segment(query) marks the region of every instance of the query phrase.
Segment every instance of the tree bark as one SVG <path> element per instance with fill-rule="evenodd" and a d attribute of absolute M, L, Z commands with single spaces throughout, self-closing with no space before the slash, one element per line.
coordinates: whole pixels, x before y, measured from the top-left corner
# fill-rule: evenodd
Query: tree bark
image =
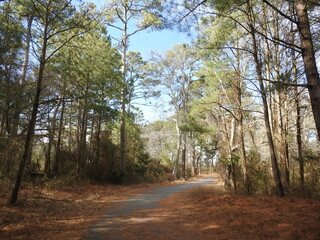
<path fill-rule="evenodd" d="M 58 175 L 59 173 L 60 162 L 61 142 L 63 126 L 64 119 L 65 101 L 63 100 L 62 104 L 60 116 L 59 123 L 59 128 L 57 142 L 55 158 L 54 166 L 53 167 L 53 171 L 55 175 Z"/>
<path fill-rule="evenodd" d="M 33 19 L 34 18 L 32 15 L 27 17 L 28 19 L 27 29 L 26 34 L 26 43 L 25 47 L 24 60 L 22 65 L 22 69 L 21 76 L 19 80 L 19 87 L 20 87 L 19 91 L 22 91 L 23 87 L 24 82 L 25 83 L 27 72 L 29 61 L 30 44 L 31 40 L 31 30 Z M 18 100 L 17 98 L 17 105 L 15 110 L 13 124 L 12 133 L 14 136 L 18 134 L 18 128 L 20 119 L 21 107 L 21 96 Z"/>
<path fill-rule="evenodd" d="M 248 162 L 247 157 L 245 146 L 244 124 L 244 117 L 242 103 L 242 91 L 243 81 L 241 73 L 240 64 L 240 56 L 240 52 L 238 49 L 236 54 L 237 68 L 237 77 L 236 92 L 238 108 L 238 117 L 239 135 L 240 139 L 241 153 L 242 158 L 241 165 L 243 174 L 243 178 L 246 190 L 249 195 L 251 192 L 250 182 L 249 175 L 247 169 L 248 169 L 247 162 Z M 237 41 L 237 49 L 238 47 L 239 41 Z"/>
<path fill-rule="evenodd" d="M 301 114 L 300 97 L 299 90 L 297 86 L 295 86 L 294 91 L 295 97 L 296 123 L 296 132 L 297 150 L 299 166 L 300 180 L 301 190 L 303 195 L 305 194 L 305 190 L 304 171 L 304 162 L 302 148 L 302 133 Z M 298 84 L 298 73 L 295 53 L 296 52 L 292 51 L 293 67 L 294 83 Z M 295 38 L 293 33 L 292 36 L 292 42 L 294 42 Z M 293 181 L 294 179 L 294 172 L 293 174 Z"/>
<path fill-rule="evenodd" d="M 278 162 L 275 151 L 275 148 L 272 135 L 271 126 L 269 116 L 269 111 L 266 92 L 264 85 L 262 73 L 261 64 L 258 55 L 258 49 L 256 37 L 255 29 L 253 25 L 252 16 L 250 16 L 252 9 L 249 2 L 248 2 L 249 14 L 248 18 L 250 29 L 250 33 L 252 38 L 253 50 L 253 54 L 255 65 L 257 75 L 259 84 L 264 113 L 264 119 L 269 148 L 273 174 L 273 176 L 276 188 L 276 192 L 278 196 L 284 196 L 284 192 L 279 169 Z"/>
<path fill-rule="evenodd" d="M 126 77 L 127 73 L 127 60 L 128 38 L 128 11 L 126 3 L 124 6 L 123 13 L 123 20 L 124 26 L 123 30 L 122 47 L 122 76 L 123 86 L 121 90 L 121 116 L 120 137 L 120 154 L 121 168 L 124 174 L 126 171 L 126 109 L 127 87 L 127 81 Z"/>
<path fill-rule="evenodd" d="M 187 148 L 186 144 L 187 146 L 186 141 L 186 134 L 184 131 L 183 136 L 183 143 L 182 154 L 181 169 L 182 172 L 181 173 L 182 178 L 185 179 L 186 179 L 186 153 L 187 149 L 185 148 Z"/>
<path fill-rule="evenodd" d="M 81 171 L 81 166 L 85 164 L 86 154 L 87 147 L 86 144 L 87 129 L 88 115 L 87 105 L 88 105 L 87 101 L 87 97 L 85 97 L 84 103 L 83 110 L 79 115 L 79 126 L 78 147 L 78 154 L 76 168 L 76 175 L 80 175 Z"/>
<path fill-rule="evenodd" d="M 312 109 L 316 126 L 318 137 L 318 141 L 320 141 L 320 81 L 316 63 L 314 47 L 311 33 L 307 9 L 306 4 L 306 0 L 295 0 L 294 3 L 296 11 L 298 22 L 297 24 L 300 36 L 301 46 L 306 78 L 307 78 L 307 82 L 309 86 L 308 89 L 310 97 Z"/>
<path fill-rule="evenodd" d="M 17 175 L 14 187 L 12 191 L 10 202 L 14 203 L 17 201 L 25 168 L 26 164 L 31 158 L 34 133 L 38 111 L 40 98 L 42 89 L 42 84 L 46 62 L 47 41 L 48 41 L 47 35 L 48 33 L 48 25 L 49 17 L 46 13 L 46 22 L 44 29 L 43 42 L 41 52 L 40 63 L 37 82 L 35 97 L 34 98 L 32 111 L 30 120 L 28 126 L 27 133 L 24 146 L 24 152 L 22 158 L 21 158 Z"/>
<path fill-rule="evenodd" d="M 101 129 L 102 117 L 100 113 L 98 117 L 98 118 L 96 138 L 96 147 L 97 145 L 96 154 L 96 161 L 98 164 L 100 157 L 100 145 L 101 139 L 100 141 Z"/>
<path fill-rule="evenodd" d="M 181 143 L 182 135 L 178 125 L 178 119 L 176 122 L 176 127 L 178 138 L 177 149 L 177 153 L 175 162 L 172 174 L 176 179 L 177 176 L 177 172 L 179 163 L 180 155 Z"/>
<path fill-rule="evenodd" d="M 52 120 L 52 124 L 48 126 L 48 133 L 49 139 L 47 148 L 45 165 L 44 172 L 48 175 L 46 176 L 50 176 L 51 172 L 51 154 L 54 138 L 56 126 L 57 117 L 57 113 L 60 106 L 60 103 L 58 103 L 54 111 L 53 117 Z M 50 122 L 50 117 L 48 119 Z M 50 113 L 49 114 L 50 116 Z"/>

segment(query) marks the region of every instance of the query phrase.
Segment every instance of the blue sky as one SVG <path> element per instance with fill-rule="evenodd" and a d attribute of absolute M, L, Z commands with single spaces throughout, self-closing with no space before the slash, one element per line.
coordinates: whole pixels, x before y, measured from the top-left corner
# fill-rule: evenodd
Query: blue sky
<path fill-rule="evenodd" d="M 149 32 L 147 29 L 146 31 L 140 32 L 133 36 L 130 40 L 130 50 L 140 52 L 142 56 L 145 60 L 148 60 L 151 51 L 155 51 L 161 53 L 165 53 L 165 51 L 171 48 L 176 44 L 183 43 L 187 43 L 192 40 L 184 33 L 179 32 L 175 30 L 166 30 Z"/>
<path fill-rule="evenodd" d="M 168 50 L 172 48 L 174 45 L 182 43 L 187 43 L 191 42 L 191 38 L 184 33 L 179 32 L 175 30 L 169 30 L 155 31 L 151 32 L 147 30 L 142 31 L 131 37 L 130 42 L 129 50 L 134 51 L 140 52 L 144 60 L 149 60 L 151 51 L 154 51 L 163 54 Z M 138 106 L 142 111 L 144 115 L 145 121 L 152 122 L 156 120 L 163 120 L 170 115 L 171 115 L 170 110 L 168 114 L 168 104 L 165 102 L 167 101 L 165 95 L 159 99 L 154 100 L 150 99 L 150 100 L 146 101 L 142 99 L 139 101 L 144 105 L 138 105 Z M 152 104 L 149 107 L 143 104 L 148 104 L 151 100 Z M 158 103 L 155 105 L 153 104 Z"/>

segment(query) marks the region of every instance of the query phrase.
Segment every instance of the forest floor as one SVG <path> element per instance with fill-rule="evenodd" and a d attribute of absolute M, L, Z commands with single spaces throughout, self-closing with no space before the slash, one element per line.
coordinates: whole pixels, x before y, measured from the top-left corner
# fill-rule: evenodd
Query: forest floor
<path fill-rule="evenodd" d="M 259 196 L 253 197 L 232 195 L 225 192 L 221 185 L 221 181 L 216 181 L 210 185 L 189 190 L 171 195 L 165 199 L 154 209 L 145 211 L 143 218 L 155 222 L 157 230 L 162 233 L 157 239 L 213 239 L 217 240 L 228 239 L 315 239 L 320 239 L 320 204 L 318 200 L 289 197 L 282 198 L 266 196 Z M 58 185 L 47 185 L 36 187 L 27 186 L 21 192 L 19 201 L 13 205 L 6 204 L 10 193 L 4 191 L 0 195 L 0 239 L 30 240 L 35 239 L 55 240 L 63 239 L 67 240 L 84 239 L 90 226 L 104 210 L 110 208 L 112 204 L 151 190 L 155 188 L 175 184 L 183 184 L 183 181 L 165 184 L 147 184 L 129 186 L 84 184 Z M 141 227 L 137 238 L 130 236 L 130 239 L 149 239 L 151 229 L 147 227 Z M 130 229 L 125 233 L 130 235 Z M 144 225 L 143 221 L 139 224 Z"/>

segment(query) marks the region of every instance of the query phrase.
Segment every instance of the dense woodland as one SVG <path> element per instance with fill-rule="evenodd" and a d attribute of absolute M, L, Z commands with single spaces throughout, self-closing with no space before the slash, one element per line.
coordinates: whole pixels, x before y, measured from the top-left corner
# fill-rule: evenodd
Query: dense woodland
<path fill-rule="evenodd" d="M 21 184 L 38 176 L 44 180 L 76 178 L 121 183 L 140 181 L 158 181 L 177 178 L 187 178 L 200 173 L 220 172 L 228 189 L 240 194 L 274 194 L 281 196 L 292 194 L 319 196 L 320 186 L 320 82 L 317 67 L 320 42 L 320 2 L 315 0 L 274 1 L 258 0 L 191 1 L 133 0 L 109 0 L 100 8 L 93 3 L 67 0 L 6 0 L 0 2 L 0 185 L 12 187 L 11 202 L 16 202 Z M 130 51 L 130 37 L 141 31 L 160 31 L 167 28 L 173 28 L 192 33 L 195 37 L 192 44 L 182 44 L 174 46 L 164 54 L 152 53 L 151 59 L 143 59 L 140 53 Z M 166 99 L 171 109 L 170 117 L 150 123 L 145 122 L 139 106 L 133 103 L 138 99 Z M 119 30 L 121 37 L 111 36 L 110 29 Z"/>

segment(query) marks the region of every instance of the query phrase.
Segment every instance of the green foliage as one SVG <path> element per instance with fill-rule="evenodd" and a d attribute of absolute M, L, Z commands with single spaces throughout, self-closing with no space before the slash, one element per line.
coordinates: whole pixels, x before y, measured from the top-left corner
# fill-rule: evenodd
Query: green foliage
<path fill-rule="evenodd" d="M 236 165 L 239 163 L 240 157 L 237 152 L 233 152 L 232 151 L 231 156 L 225 157 L 219 157 L 219 162 L 220 162 L 226 166 L 229 166 L 233 164 Z"/>
<path fill-rule="evenodd" d="M 107 3 L 107 7 L 109 10 L 106 14 L 106 18 L 110 25 L 117 24 L 119 17 L 123 24 L 126 21 L 130 21 L 130 19 L 134 18 L 136 22 L 135 25 L 136 29 L 142 30 L 152 27 L 150 28 L 156 29 L 161 27 L 163 19 L 162 14 L 164 1 L 160 0 L 143 1 L 137 0 L 123 1 L 125 0 L 112 0 Z M 126 20 L 125 14 L 127 14 L 127 18 Z"/>
<path fill-rule="evenodd" d="M 248 175 L 250 178 L 250 182 L 249 180 L 251 190 L 253 194 L 268 194 L 271 192 L 270 173 L 269 168 L 270 170 L 270 165 L 268 162 L 262 161 L 261 162 L 261 158 L 260 154 L 255 151 L 251 150 L 248 154 Z"/>
<path fill-rule="evenodd" d="M 116 114 L 115 110 L 119 101 L 115 100 L 120 98 L 119 93 L 121 87 L 120 80 L 121 76 L 120 69 L 120 56 L 117 52 L 116 49 L 111 47 L 111 43 L 108 37 L 103 34 L 103 29 L 91 31 L 85 35 L 76 38 L 69 46 L 64 48 L 57 56 L 52 64 L 52 68 L 59 73 L 62 78 L 68 80 L 66 89 L 61 89 L 65 92 L 66 90 L 76 99 L 87 102 L 85 107 L 88 107 L 104 118 L 111 118 Z"/>

